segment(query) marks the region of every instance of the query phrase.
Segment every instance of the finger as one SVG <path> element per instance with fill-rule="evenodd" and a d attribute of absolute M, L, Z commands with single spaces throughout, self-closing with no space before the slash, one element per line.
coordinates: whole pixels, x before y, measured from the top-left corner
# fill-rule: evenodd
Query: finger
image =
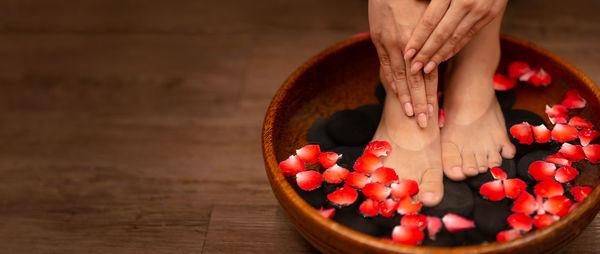
<path fill-rule="evenodd" d="M 441 56 L 446 55 L 444 61 L 448 59 L 461 50 L 479 31 L 493 20 L 493 18 L 486 17 L 473 23 L 470 28 L 464 28 L 469 25 L 465 23 L 464 27 L 460 27 L 461 31 L 459 32 L 463 34 L 459 41 L 455 43 L 452 40 L 452 44 L 454 44 L 448 53 L 440 53 Z"/>
<path fill-rule="evenodd" d="M 406 60 L 411 59 L 421 48 L 427 39 L 431 34 L 437 26 L 443 17 L 447 10 L 450 3 L 449 0 L 435 0 L 430 3 L 419 22 L 415 28 L 404 50 L 405 54 L 404 56 Z"/>
<path fill-rule="evenodd" d="M 422 128 L 426 128 L 428 124 L 428 112 L 426 95 L 425 88 L 425 84 L 422 72 L 412 73 L 408 70 L 408 62 L 406 62 L 408 77 L 407 76 L 408 84 L 408 88 L 410 92 L 410 96 L 412 104 L 416 118 L 417 124 Z"/>
<path fill-rule="evenodd" d="M 397 96 L 401 104 L 406 115 L 409 116 L 414 116 L 414 110 L 413 103 L 411 99 L 411 95 L 408 86 L 406 75 L 406 67 L 399 47 L 393 47 L 393 49 L 386 50 L 390 52 L 391 62 L 391 67 L 392 81 L 395 85 L 397 89 Z"/>
<path fill-rule="evenodd" d="M 430 72 L 432 73 L 426 74 L 424 75 L 425 83 L 426 100 L 428 105 L 427 105 L 430 115 L 428 116 L 433 117 L 433 110 L 437 104 L 438 102 L 438 95 L 437 97 L 438 89 L 438 73 L 437 69 Z"/>
<path fill-rule="evenodd" d="M 412 60 L 411 72 L 414 73 L 418 71 L 423 67 L 425 68 L 425 73 L 431 72 L 438 64 L 429 60 L 434 53 L 438 51 L 441 47 L 453 33 L 462 19 L 465 17 L 466 13 L 462 8 L 453 8 L 452 4 L 449 9 L 431 35 L 427 40 L 422 48 Z"/>
<path fill-rule="evenodd" d="M 483 26 L 479 26 L 475 27 L 475 23 L 476 24 L 484 18 L 484 14 L 480 13 L 473 13 L 472 16 L 470 12 L 460 23 L 456 29 L 444 45 L 433 55 L 429 61 L 438 64 L 448 59 L 454 55 L 454 50 L 462 40 L 470 41 L 475 35 Z"/>
<path fill-rule="evenodd" d="M 397 89 L 395 85 L 392 81 L 393 81 L 392 77 L 391 62 L 388 54 L 384 47 L 379 43 L 374 43 L 379 59 L 382 72 L 385 79 L 381 81 L 386 85 L 389 85 L 389 89 L 390 87 L 394 93 L 397 93 Z"/>

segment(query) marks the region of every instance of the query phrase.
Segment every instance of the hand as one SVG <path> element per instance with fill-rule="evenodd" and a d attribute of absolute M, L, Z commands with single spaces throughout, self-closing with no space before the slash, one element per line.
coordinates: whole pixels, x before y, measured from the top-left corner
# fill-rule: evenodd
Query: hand
<path fill-rule="evenodd" d="M 489 23 L 499 14 L 504 10 L 507 0 L 431 0 L 430 4 L 419 22 L 404 49 L 406 59 L 412 59 L 411 73 L 415 73 L 422 68 L 425 73 L 429 73 L 442 62 L 450 58 L 466 45 L 474 36 L 479 30 Z"/>
<path fill-rule="evenodd" d="M 437 95 L 437 78 L 434 83 L 430 76 L 424 77 L 422 72 L 411 73 L 409 67 L 411 63 L 403 58 L 403 50 L 419 20 L 427 7 L 427 2 L 418 0 L 369 0 L 369 20 L 371 36 L 378 53 L 383 74 L 386 82 L 396 95 L 403 106 L 404 112 L 409 116 L 416 115 L 417 124 L 425 129 L 429 117 L 435 117 L 428 112 L 436 105 Z"/>

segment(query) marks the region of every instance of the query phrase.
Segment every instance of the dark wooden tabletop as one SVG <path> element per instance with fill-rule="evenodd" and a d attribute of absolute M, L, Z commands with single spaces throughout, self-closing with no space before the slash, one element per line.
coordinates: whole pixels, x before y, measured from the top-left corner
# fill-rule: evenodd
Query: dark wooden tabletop
<path fill-rule="evenodd" d="M 264 170 L 260 147 L 261 124 L 270 99 L 283 80 L 300 64 L 326 47 L 368 29 L 365 0 L 292 0 L 264 1 L 224 0 L 215 1 L 101 0 L 11 0 L 0 3 L 0 253 L 283 253 L 316 253 L 296 232 L 280 209 L 270 189 Z M 503 32 L 535 42 L 563 56 L 600 84 L 600 5 L 599 1 L 511 0 L 503 27 Z M 595 253 L 600 246 L 600 219 L 596 219 L 570 247 L 567 253 Z"/>

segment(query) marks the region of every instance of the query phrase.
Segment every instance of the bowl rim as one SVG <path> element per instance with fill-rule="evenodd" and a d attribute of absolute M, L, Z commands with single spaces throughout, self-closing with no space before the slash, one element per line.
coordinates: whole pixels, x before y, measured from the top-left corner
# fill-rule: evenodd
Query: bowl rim
<path fill-rule="evenodd" d="M 302 219 L 310 221 L 297 222 L 292 221 L 300 232 L 306 237 L 300 228 L 302 223 L 314 225 L 324 230 L 329 230 L 338 237 L 342 238 L 347 242 L 355 242 L 375 248 L 378 252 L 403 252 L 452 253 L 458 252 L 462 253 L 507 252 L 519 248 L 534 246 L 543 239 L 552 236 L 554 232 L 561 230 L 572 230 L 570 226 L 573 222 L 580 220 L 589 213 L 596 213 L 600 208 L 600 189 L 595 186 L 592 192 L 578 207 L 562 218 L 548 227 L 530 232 L 515 240 L 503 242 L 494 242 L 485 244 L 451 247 L 435 247 L 402 245 L 385 242 L 378 238 L 358 232 L 332 220 L 322 216 L 311 206 L 299 196 L 279 170 L 273 144 L 273 133 L 274 125 L 280 114 L 276 109 L 298 78 L 321 60 L 338 52 L 349 46 L 370 41 L 370 36 L 364 36 L 347 39 L 324 50 L 304 63 L 290 75 L 276 93 L 269 106 L 263 123 L 262 134 L 262 150 L 265 167 L 273 192 L 289 218 L 294 217 L 294 213 L 290 209 L 308 211 L 302 215 Z M 581 71 L 561 57 L 533 43 L 514 37 L 502 34 L 500 40 L 528 48 L 536 53 L 550 58 L 558 63 L 570 73 L 576 75 L 593 93 L 594 97 L 600 101 L 600 89 Z M 290 200 L 291 207 L 284 206 L 283 200 Z M 576 230 L 575 236 L 579 235 L 584 230 Z"/>

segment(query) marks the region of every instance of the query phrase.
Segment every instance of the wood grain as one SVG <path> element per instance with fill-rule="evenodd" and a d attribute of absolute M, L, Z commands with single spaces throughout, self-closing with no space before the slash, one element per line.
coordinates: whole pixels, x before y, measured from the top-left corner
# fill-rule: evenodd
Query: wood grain
<path fill-rule="evenodd" d="M 99 0 L 78 1 L 10 0 L 0 2 L 0 165 L 0 253 L 180 253 L 253 251 L 257 253 L 303 253 L 313 251 L 282 214 L 268 184 L 260 149 L 260 127 L 269 102 L 286 77 L 310 57 L 333 44 L 367 29 L 367 0 L 282 0 L 260 1 L 224 0 L 217 1 Z M 597 1 L 511 0 L 502 31 L 535 42 L 558 53 L 579 67 L 598 84 L 600 80 L 600 21 Z M 568 253 L 594 253 L 600 238 L 600 222 L 597 218 L 570 247 Z M 221 237 L 230 237 L 227 245 L 219 243 Z"/>

